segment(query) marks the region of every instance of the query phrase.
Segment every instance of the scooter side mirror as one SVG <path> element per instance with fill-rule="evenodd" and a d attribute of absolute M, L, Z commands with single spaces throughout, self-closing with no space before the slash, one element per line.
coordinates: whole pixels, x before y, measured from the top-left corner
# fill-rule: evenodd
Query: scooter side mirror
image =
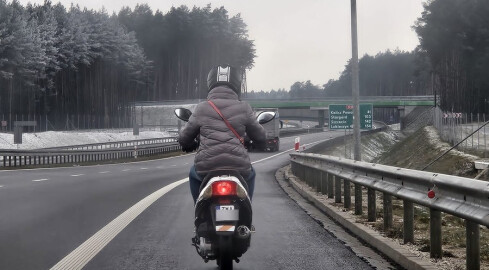
<path fill-rule="evenodd" d="M 185 108 L 178 108 L 174 110 L 175 115 L 180 119 L 183 121 L 188 122 L 189 119 L 192 114 L 193 113 L 189 110 Z"/>
<path fill-rule="evenodd" d="M 257 122 L 258 120 L 259 124 L 264 124 L 268 122 L 269 122 L 275 118 L 276 114 L 275 112 L 267 111 L 263 111 L 265 112 L 261 112 L 257 117 Z"/>

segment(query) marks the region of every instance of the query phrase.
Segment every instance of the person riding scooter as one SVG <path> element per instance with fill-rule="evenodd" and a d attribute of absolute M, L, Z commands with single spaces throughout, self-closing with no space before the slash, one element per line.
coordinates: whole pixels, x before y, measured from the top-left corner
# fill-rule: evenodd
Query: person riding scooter
<path fill-rule="evenodd" d="M 186 125 L 180 132 L 178 140 L 184 152 L 191 152 L 197 149 L 194 164 L 191 168 L 189 175 L 190 189 L 195 203 L 199 193 L 199 189 L 202 181 L 208 173 L 218 170 L 233 170 L 238 171 L 248 184 L 249 194 L 251 199 L 254 190 L 255 172 L 251 164 L 249 156 L 244 144 L 244 139 L 245 134 L 252 140 L 254 145 L 264 145 L 266 141 L 265 130 L 257 121 L 249 104 L 240 100 L 241 90 L 241 80 L 242 74 L 240 70 L 230 66 L 224 65 L 212 68 L 208 74 L 207 83 L 209 90 L 207 100 L 198 104 Z"/>

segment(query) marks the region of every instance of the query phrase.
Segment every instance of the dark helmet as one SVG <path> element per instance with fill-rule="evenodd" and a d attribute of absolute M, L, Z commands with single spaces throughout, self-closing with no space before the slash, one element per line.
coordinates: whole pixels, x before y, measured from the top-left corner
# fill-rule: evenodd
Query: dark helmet
<path fill-rule="evenodd" d="M 231 66 L 224 65 L 222 66 L 218 66 L 214 67 L 209 71 L 207 80 L 207 84 L 209 91 L 215 87 L 221 85 L 226 85 L 233 89 L 240 96 L 241 88 L 242 74 L 240 70 Z"/>

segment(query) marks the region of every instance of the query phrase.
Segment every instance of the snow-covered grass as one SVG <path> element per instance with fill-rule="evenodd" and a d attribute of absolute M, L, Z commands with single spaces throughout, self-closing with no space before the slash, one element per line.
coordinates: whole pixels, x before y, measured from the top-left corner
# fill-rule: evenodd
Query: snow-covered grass
<path fill-rule="evenodd" d="M 52 131 L 32 133 L 23 133 L 23 144 L 18 145 L 13 144 L 14 140 L 12 133 L 0 133 L 0 149 L 37 149 L 64 146 L 100 143 L 122 141 L 136 140 L 169 137 L 175 136 L 176 132 L 170 132 L 177 130 L 168 128 L 160 130 L 160 128 L 152 130 L 141 130 L 138 136 L 133 135 L 132 129 L 81 130 L 75 131 Z"/>

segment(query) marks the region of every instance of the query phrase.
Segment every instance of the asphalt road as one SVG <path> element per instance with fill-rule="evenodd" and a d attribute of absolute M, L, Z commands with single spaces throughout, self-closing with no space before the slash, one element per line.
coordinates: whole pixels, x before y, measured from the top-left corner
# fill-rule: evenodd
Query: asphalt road
<path fill-rule="evenodd" d="M 204 263 L 190 243 L 193 231 L 193 204 L 186 179 L 193 160 L 193 154 L 179 157 L 158 160 L 110 165 L 10 171 L 0 171 L 0 269 L 48 269 L 56 265 L 60 270 L 72 266 L 87 269 L 215 269 L 215 262 Z M 293 148 L 293 138 L 282 138 L 281 151 L 277 153 L 250 153 L 257 175 L 253 205 L 254 215 L 253 220 L 257 231 L 252 237 L 252 246 L 234 269 L 371 269 L 371 267 L 311 218 L 288 197 L 274 180 L 274 171 L 288 163 L 288 155 L 284 150 Z M 307 144 L 338 136 L 343 132 L 326 132 L 301 136 L 301 143 Z M 171 184 L 181 180 L 182 185 Z"/>

